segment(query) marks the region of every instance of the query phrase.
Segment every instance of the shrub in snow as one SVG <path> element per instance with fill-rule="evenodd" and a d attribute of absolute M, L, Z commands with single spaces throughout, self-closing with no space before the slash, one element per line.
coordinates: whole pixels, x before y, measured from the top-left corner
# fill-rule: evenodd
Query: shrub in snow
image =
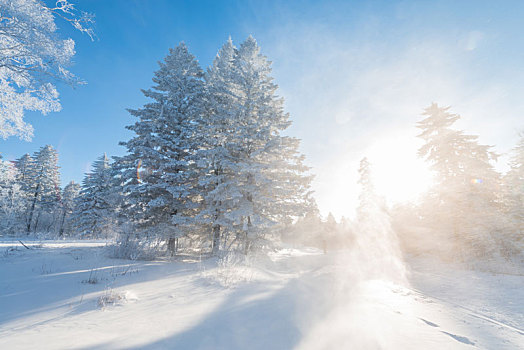
<path fill-rule="evenodd" d="M 121 305 L 125 304 L 129 302 L 138 300 L 138 297 L 133 293 L 129 291 L 116 291 L 110 288 L 104 292 L 104 294 L 99 297 L 97 303 L 98 306 L 103 309 L 109 306 Z"/>
<path fill-rule="evenodd" d="M 123 231 L 119 235 L 114 245 L 110 246 L 112 257 L 134 260 L 152 260 L 156 258 L 161 254 L 162 248 L 165 244 L 165 242 L 157 237 L 152 237 L 145 239 L 130 232 L 130 226 L 126 226 Z"/>
<path fill-rule="evenodd" d="M 251 258 L 247 257 L 240 251 L 230 251 L 217 260 L 217 264 L 210 269 L 201 268 L 201 276 L 205 279 L 226 288 L 233 288 L 239 284 L 249 282 L 253 279 L 255 271 L 253 267 Z"/>

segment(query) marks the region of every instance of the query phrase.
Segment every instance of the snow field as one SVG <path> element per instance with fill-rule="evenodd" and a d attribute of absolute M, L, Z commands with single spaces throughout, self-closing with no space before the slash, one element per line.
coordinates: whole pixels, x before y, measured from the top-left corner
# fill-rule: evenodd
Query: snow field
<path fill-rule="evenodd" d="M 524 349 L 522 276 L 499 275 L 462 270 L 421 260 L 413 261 L 408 284 L 402 285 L 383 279 L 363 279 L 363 274 L 351 272 L 358 269 L 347 252 L 335 252 L 325 255 L 317 249 L 286 249 L 270 254 L 269 258 L 253 257 L 244 265 L 210 259 L 202 261 L 188 257 L 177 261 L 133 261 L 108 258 L 104 242 L 58 241 L 25 243 L 32 249 L 26 249 L 16 241 L 1 241 L 0 246 L 0 349 L 41 349 L 324 349 L 343 348 L 378 349 Z"/>

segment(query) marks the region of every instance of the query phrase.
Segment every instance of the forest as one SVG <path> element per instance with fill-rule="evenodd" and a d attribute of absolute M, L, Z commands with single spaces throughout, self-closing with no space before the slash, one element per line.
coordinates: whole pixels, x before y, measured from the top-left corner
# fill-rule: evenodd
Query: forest
<path fill-rule="evenodd" d="M 416 77 L 417 88 L 405 94 L 401 87 L 409 78 L 393 69 L 401 81 L 385 88 L 410 100 L 412 141 L 405 139 L 405 129 L 390 127 L 388 137 L 410 145 L 432 178 L 425 191 L 408 200 L 392 200 L 376 183 L 395 169 L 377 171 L 376 164 L 386 159 L 400 169 L 405 158 L 392 143 L 378 155 L 353 146 L 366 138 L 377 142 L 391 124 L 390 106 L 366 109 L 345 108 L 376 83 L 355 79 L 356 88 L 341 92 L 339 101 L 325 91 L 344 89 L 322 64 L 307 66 L 300 81 L 281 72 L 312 62 L 299 51 L 295 57 L 288 53 L 335 23 L 347 31 L 346 19 L 359 27 L 357 44 L 345 53 L 308 47 L 329 67 L 332 57 L 369 50 L 366 40 L 376 39 L 375 25 L 392 29 L 397 23 L 440 31 L 442 27 L 402 15 L 403 11 L 429 18 L 433 5 L 391 3 L 397 13 L 393 18 L 379 6 L 352 4 L 361 21 L 349 16 L 353 8 L 334 0 L 330 4 L 349 13 L 341 19 L 327 6 L 309 3 L 304 9 L 314 23 L 310 29 L 301 5 L 275 2 L 269 15 L 254 4 L 204 3 L 206 11 L 192 3 L 113 2 L 114 7 L 80 1 L 0 0 L 0 349 L 30 349 L 37 341 L 45 349 L 422 349 L 513 349 L 524 347 L 523 279 L 524 273 L 524 131 L 521 117 L 504 137 L 517 141 L 507 153 L 482 141 L 488 139 L 464 127 L 463 109 L 470 121 L 496 128 L 511 119 L 488 123 L 482 115 L 483 95 L 474 96 L 475 108 L 438 93 L 421 104 L 415 91 L 435 82 Z M 176 28 L 176 45 L 165 46 L 152 74 L 135 62 L 148 54 L 133 30 L 135 25 L 155 46 L 168 28 Z M 67 142 L 78 142 L 78 158 L 86 157 L 79 149 L 96 149 L 109 139 L 124 151 L 115 155 L 112 148 L 89 160 L 81 182 L 70 180 L 72 164 Z M 326 204 L 326 181 L 343 199 L 358 198 L 355 208 L 334 215 Z M 71 113 L 69 139 L 41 126 L 40 118 Z M 84 131 L 81 110 L 96 105 L 109 110 L 102 116 L 94 116 L 89 143 L 81 143 Z M 94 95 L 81 95 L 87 83 L 72 72 L 95 61 Z M 277 22 L 263 30 L 255 30 L 280 10 L 300 17 L 297 28 Z M 127 102 L 125 131 L 110 127 L 115 107 Z M 365 60 L 380 85 L 388 85 L 388 75 L 380 60 Z M 105 55 L 82 55 L 87 45 L 102 47 L 117 63 L 109 68 L 101 64 Z M 210 24 L 227 33 L 216 48 L 205 29 L 181 30 Z M 303 34 L 300 40 L 271 41 L 275 28 Z M 499 37 L 473 33 L 464 47 L 469 55 L 479 42 Z M 163 7 L 183 16 L 163 27 L 150 14 L 163 18 Z M 352 192 L 326 180 L 330 171 L 354 185 Z M 350 117 L 331 116 L 326 104 L 343 106 Z M 296 112 L 297 101 L 315 114 L 315 123 Z M 441 5 L 462 20 L 467 16 L 456 6 L 443 1 Z M 416 180 L 389 184 L 407 194 Z M 336 128 L 353 130 L 341 140 L 328 121 L 336 119 Z M 318 154 L 337 163 L 328 169 L 319 165 Z M 409 30 L 422 42 L 435 40 L 430 34 Z M 414 179 L 415 168 L 405 167 L 399 173 L 406 179 Z M 253 14 L 252 22 L 239 22 L 243 10 Z M 23 142 L 34 150 L 14 155 L 22 147 L 12 142 Z M 415 45 L 425 56 L 429 68 L 437 59 Z M 130 78 L 114 82 L 112 72 L 123 72 Z M 212 21 L 228 12 L 230 16 L 220 26 Z M 37 143 L 46 132 L 55 143 Z M 134 84 L 147 72 L 149 85 Z M 100 12 L 100 27 L 90 11 L 91 7 Z M 383 103 L 376 94 L 359 99 Z M 358 70 L 359 59 L 343 61 Z M 213 60 L 206 61 L 205 50 L 213 51 Z M 104 84 L 111 85 L 112 95 L 103 92 Z M 132 97 L 123 85 L 141 94 Z M 107 22 L 122 30 L 108 31 Z M 330 69 L 343 75 L 342 65 Z M 76 56 L 82 64 L 72 68 Z M 299 133 L 315 137 L 301 140 Z M 358 156 L 358 166 L 349 160 Z"/>

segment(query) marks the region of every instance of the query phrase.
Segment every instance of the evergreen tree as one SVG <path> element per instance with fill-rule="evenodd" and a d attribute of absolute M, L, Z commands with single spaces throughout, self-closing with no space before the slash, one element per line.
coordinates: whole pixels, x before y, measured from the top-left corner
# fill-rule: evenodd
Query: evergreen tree
<path fill-rule="evenodd" d="M 466 246 L 470 253 L 482 254 L 494 249 L 491 235 L 498 227 L 497 221 L 499 210 L 499 199 L 497 195 L 499 184 L 499 176 L 490 162 L 496 160 L 497 155 L 490 150 L 490 146 L 481 145 L 477 142 L 478 136 L 466 135 L 463 131 L 451 129 L 451 125 L 459 119 L 459 115 L 448 113 L 449 107 L 443 108 L 434 103 L 423 112 L 425 118 L 416 124 L 422 131 L 419 136 L 426 142 L 419 150 L 419 156 L 424 157 L 429 163 L 436 176 L 437 181 L 431 192 L 428 217 L 433 217 L 432 226 L 436 226 L 447 231 L 448 236 L 458 248 Z"/>
<path fill-rule="evenodd" d="M 108 158 L 105 154 L 93 162 L 92 171 L 85 175 L 80 192 L 76 199 L 75 208 L 72 219 L 76 232 L 80 235 L 86 237 L 108 237 L 115 221 L 115 204 L 112 200 L 113 192 L 112 169 Z M 74 192 L 73 184 L 69 191 Z"/>
<path fill-rule="evenodd" d="M 20 158 L 15 161 L 15 164 L 18 170 L 18 176 L 17 180 L 21 186 L 24 191 L 28 191 L 33 185 L 31 184 L 32 178 L 32 174 L 34 170 L 35 165 L 34 160 L 29 154 L 25 154 Z"/>
<path fill-rule="evenodd" d="M 373 215 L 376 215 L 377 211 L 380 211 L 379 207 L 380 205 L 380 200 L 376 195 L 371 175 L 371 166 L 367 158 L 365 157 L 360 161 L 360 165 L 358 170 L 359 176 L 358 183 L 361 187 L 361 191 L 359 195 L 359 205 L 357 208 L 357 220 L 360 222 L 364 222 L 373 219 Z"/>
<path fill-rule="evenodd" d="M 60 200 L 60 176 L 58 164 L 58 152 L 50 145 L 46 145 L 34 154 L 34 166 L 30 167 L 28 182 L 31 186 L 28 190 L 29 194 L 29 210 L 27 226 L 27 234 L 31 233 L 31 229 L 36 232 L 40 227 L 49 232 L 55 221 L 58 207 Z"/>
<path fill-rule="evenodd" d="M 232 157 L 227 146 L 229 135 L 234 132 L 231 121 L 232 117 L 231 109 L 238 99 L 231 93 L 235 88 L 232 81 L 233 67 L 236 51 L 230 37 L 218 53 L 212 65 L 207 71 L 205 76 L 206 88 L 206 118 L 201 121 L 201 133 L 205 136 L 198 154 L 199 176 L 199 182 L 202 187 L 203 195 L 203 205 L 198 217 L 199 222 L 212 228 L 212 254 L 219 252 L 221 235 L 223 244 L 227 243 L 229 234 L 234 226 L 234 221 L 227 215 L 228 211 L 227 200 L 228 195 L 234 182 L 234 176 L 231 172 L 225 173 L 227 169 L 226 164 L 232 161 Z"/>
<path fill-rule="evenodd" d="M 298 243 L 305 244 L 322 248 L 323 247 L 327 248 L 327 238 L 323 229 L 322 221 L 315 202 L 309 211 L 302 217 L 298 218 L 296 222 L 283 234 L 283 239 L 292 242 L 294 246 Z"/>
<path fill-rule="evenodd" d="M 360 263 L 362 268 L 360 272 L 365 274 L 366 278 L 387 278 L 395 281 L 404 281 L 405 277 L 404 265 L 401 262 L 401 255 L 397 237 L 391 226 L 391 221 L 383 199 L 375 191 L 372 179 L 371 166 L 367 158 L 363 158 L 360 163 L 359 171 L 359 178 L 358 182 L 362 188 L 359 197 L 359 205 L 357 208 L 356 225 L 355 248 L 356 260 Z"/>
<path fill-rule="evenodd" d="M 33 189 L 34 185 L 33 180 L 34 182 L 35 161 L 29 154 L 25 154 L 14 162 L 17 169 L 17 177 L 16 182 L 20 185 L 20 189 L 22 193 L 22 205 L 26 207 L 25 212 L 21 219 L 25 223 L 25 227 L 27 227 L 29 222 L 29 206 L 32 202 L 31 200 L 34 195 Z"/>
<path fill-rule="evenodd" d="M 66 185 L 62 193 L 62 214 L 60 224 L 59 232 L 59 236 L 63 236 L 65 232 L 69 232 L 70 230 L 67 224 L 68 221 L 66 221 L 70 216 L 74 212 L 76 203 L 76 199 L 79 195 L 81 188 L 81 186 L 73 181 Z"/>
<path fill-rule="evenodd" d="M 218 176 L 214 174 L 211 180 L 203 183 L 214 183 L 214 189 L 205 195 L 209 221 L 215 228 L 218 223 L 223 228 L 236 234 L 234 241 L 241 242 L 246 254 L 251 245 L 263 245 L 268 232 L 277 223 L 290 223 L 291 218 L 302 216 L 310 204 L 308 200 L 310 177 L 304 175 L 308 168 L 302 164 L 304 158 L 298 151 L 299 139 L 280 135 L 290 124 L 289 115 L 283 112 L 283 99 L 276 96 L 277 85 L 272 82 L 270 63 L 262 54 L 254 38 L 250 36 L 236 52 L 229 41 L 224 46 L 209 75 L 223 67 L 220 79 L 208 78 L 210 82 L 230 80 L 219 85 L 225 101 L 212 106 L 215 118 L 210 118 L 209 123 L 215 126 L 212 130 L 223 130 L 224 136 L 215 142 L 224 144 L 219 152 L 214 152 L 210 163 L 218 164 L 220 171 Z M 220 208 L 217 216 L 216 207 Z M 211 84 L 211 91 L 215 87 Z M 232 65 L 230 59 L 233 55 Z"/>
<path fill-rule="evenodd" d="M 18 172 L 15 166 L 9 162 L 2 160 L 0 155 L 0 233 L 17 233 L 17 231 L 21 229 L 21 221 L 25 208 L 25 200 L 23 192 L 17 181 L 18 176 Z"/>
<path fill-rule="evenodd" d="M 521 134 L 520 138 L 516 146 L 513 150 L 513 154 L 510 163 L 510 169 L 504 178 L 504 202 L 506 210 L 510 220 L 509 225 L 512 232 L 511 239 L 512 243 L 518 241 L 520 246 L 522 247 L 524 238 L 523 234 L 524 230 L 524 134 Z"/>
<path fill-rule="evenodd" d="M 153 81 L 155 85 L 149 90 L 143 90 L 144 95 L 153 100 L 140 109 L 129 111 L 140 120 L 127 128 L 137 133 L 130 141 L 120 143 L 128 148 L 128 155 L 118 159 L 118 167 L 122 177 L 125 202 L 124 210 L 136 225 L 148 233 L 156 233 L 162 238 L 173 240 L 186 232 L 185 228 L 191 225 L 196 210 L 197 184 L 195 154 L 201 142 L 198 132 L 198 125 L 203 112 L 204 85 L 203 78 L 204 74 L 194 56 L 189 53 L 186 44 L 182 43 L 169 52 L 154 75 Z"/>

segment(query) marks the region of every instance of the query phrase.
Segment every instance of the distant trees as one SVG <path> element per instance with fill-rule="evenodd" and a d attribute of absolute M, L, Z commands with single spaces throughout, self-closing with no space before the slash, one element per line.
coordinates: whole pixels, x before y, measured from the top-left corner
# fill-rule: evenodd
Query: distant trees
<path fill-rule="evenodd" d="M 56 221 L 56 217 L 60 201 L 60 176 L 58 164 L 58 152 L 50 145 L 42 147 L 34 156 L 32 164 L 29 169 L 28 178 L 29 187 L 27 188 L 28 202 L 28 209 L 27 234 L 40 230 L 49 231 Z"/>
<path fill-rule="evenodd" d="M 38 232 L 50 232 L 57 229 L 57 220 L 60 212 L 61 204 L 60 174 L 58 164 L 58 154 L 52 146 L 48 145 L 43 147 L 32 156 L 27 154 L 13 162 L 2 161 L 2 165 L 0 170 L 1 186 L 4 190 L 0 197 L 0 211 L 4 213 L 0 215 L 0 221 L 11 222 L 10 229 L 4 228 L 6 232 L 15 233 L 25 232 L 27 234 Z"/>
<path fill-rule="evenodd" d="M 23 216 L 25 208 L 25 199 L 23 190 L 17 180 L 18 175 L 19 177 L 18 171 L 13 163 L 0 159 L 0 232 L 15 233 L 23 229 L 21 220 Z"/>
<path fill-rule="evenodd" d="M 384 201 L 375 191 L 373 181 L 371 165 L 365 156 L 360 162 L 358 171 L 359 175 L 358 183 L 361 188 L 359 196 L 359 204 L 356 211 L 355 227 L 356 231 L 354 244 L 358 247 L 354 252 L 358 262 L 362 264 L 362 270 L 369 279 L 370 276 L 381 278 L 386 277 L 392 280 L 404 281 L 405 275 L 404 266 L 401 261 L 401 256 L 400 249 L 396 233 L 392 228 L 390 216 Z"/>
<path fill-rule="evenodd" d="M 64 236 L 65 233 L 72 234 L 72 228 L 69 219 L 74 212 L 76 205 L 76 200 L 80 193 L 81 186 L 73 181 L 70 181 L 64 188 L 62 192 L 62 197 L 61 216 L 59 228 L 59 236 Z"/>
<path fill-rule="evenodd" d="M 115 221 L 115 206 L 116 202 L 113 198 L 115 187 L 113 186 L 112 169 L 108 158 L 105 154 L 93 162 L 92 171 L 85 175 L 79 194 L 76 197 L 74 192 L 78 189 L 73 187 L 68 189 L 68 196 L 73 198 L 73 202 L 69 197 L 64 210 L 72 211 L 71 224 L 73 225 L 75 233 L 81 236 L 97 238 L 110 236 L 113 232 Z"/>
<path fill-rule="evenodd" d="M 50 145 L 45 145 L 32 155 L 27 154 L 12 162 L 5 161 L 0 158 L 0 234 L 28 235 L 37 234 L 56 236 L 104 237 L 113 232 L 120 188 L 115 186 L 113 172 L 106 155 L 99 158 L 93 165 L 93 171 L 87 174 L 82 186 L 72 181 L 62 190 L 60 186 L 60 170 L 58 164 L 58 152 Z"/>
<path fill-rule="evenodd" d="M 40 111 L 44 114 L 60 110 L 60 104 L 58 98 L 58 92 L 53 84 L 56 80 L 76 85 L 79 81 L 67 68 L 75 52 L 73 39 L 61 39 L 58 35 L 58 28 L 54 19 L 59 18 L 71 23 L 75 28 L 92 36 L 93 32 L 90 26 L 93 16 L 76 10 L 73 4 L 66 0 L 58 0 L 54 6 L 50 6 L 39 0 L 5 0 L 0 2 L 0 11 L 2 15 L 0 19 L 0 138 L 4 139 L 11 136 L 16 136 L 22 139 L 30 140 L 33 134 L 33 129 L 23 118 L 26 110 Z"/>
<path fill-rule="evenodd" d="M 0 159 L 0 232 L 33 234 L 45 231 L 59 236 L 108 237 L 119 234 L 120 245 L 134 249 L 133 257 L 140 256 L 140 249 L 152 246 L 152 255 L 168 253 L 174 255 L 181 246 L 187 251 L 213 254 L 233 250 L 247 254 L 251 251 L 270 246 L 276 241 L 299 242 L 327 249 L 366 242 L 374 247 L 367 257 L 379 261 L 393 246 L 390 212 L 394 213 L 393 225 L 400 227 L 400 221 L 418 226 L 409 233 L 409 239 L 423 238 L 428 245 L 434 237 L 441 249 L 460 259 L 510 254 L 524 243 L 522 232 L 524 216 L 524 138 L 515 146 L 508 173 L 501 177 L 492 164 L 498 157 L 489 146 L 480 144 L 477 137 L 452 128 L 459 116 L 436 104 L 427 107 L 417 125 L 424 143 L 418 154 L 429 163 L 436 181 L 421 203 L 399 206 L 390 211 L 373 187 L 370 162 L 362 158 L 359 170 L 361 190 L 355 221 L 338 224 L 331 213 L 323 222 L 310 192 L 311 176 L 298 149 L 300 140 L 283 134 L 291 123 L 283 108 L 283 99 L 277 96 L 268 59 L 262 55 L 255 39 L 250 36 L 237 48 L 230 39 L 222 46 L 211 66 L 205 72 L 183 42 L 170 51 L 154 74 L 152 88 L 142 92 L 150 100 L 141 108 L 128 110 L 138 120 L 127 128 L 136 134 L 129 140 L 121 143 L 129 152 L 111 163 L 105 154 L 96 160 L 80 186 L 72 182 L 61 190 L 57 151 L 48 144 L 32 155 L 26 154 L 12 163 Z M 450 242 L 451 248 L 440 245 L 442 241 Z M 414 246 L 403 241 L 405 248 Z"/>

